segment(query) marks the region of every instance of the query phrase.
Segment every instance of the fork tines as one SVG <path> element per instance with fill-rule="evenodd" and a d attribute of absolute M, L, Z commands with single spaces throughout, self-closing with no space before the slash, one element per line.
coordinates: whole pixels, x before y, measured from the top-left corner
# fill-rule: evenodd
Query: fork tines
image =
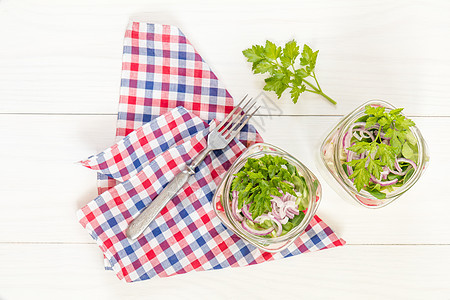
<path fill-rule="evenodd" d="M 218 130 L 222 135 L 225 139 L 231 139 L 247 124 L 250 119 L 256 112 L 260 107 L 260 105 L 252 110 L 256 103 L 252 98 L 246 100 L 248 95 L 246 95 L 217 127 Z M 241 107 L 242 103 L 244 105 Z"/>

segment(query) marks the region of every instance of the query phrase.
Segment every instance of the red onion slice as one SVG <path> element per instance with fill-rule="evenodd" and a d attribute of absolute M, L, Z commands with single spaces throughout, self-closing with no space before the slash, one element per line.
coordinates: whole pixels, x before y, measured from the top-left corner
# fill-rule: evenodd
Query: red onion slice
<path fill-rule="evenodd" d="M 350 151 L 348 151 L 347 154 L 347 162 L 351 162 L 349 161 L 353 160 L 353 158 L 354 152 Z M 352 175 L 353 174 L 353 170 L 351 166 L 347 165 L 347 170 L 348 176 Z"/>
<path fill-rule="evenodd" d="M 232 214 L 235 219 L 240 222 L 244 221 L 242 216 L 238 211 L 238 193 L 237 191 L 233 191 L 232 194 L 232 204 L 231 202 L 232 210 Z"/>
<path fill-rule="evenodd" d="M 376 184 L 379 184 L 381 186 L 387 186 L 392 185 L 398 182 L 398 179 L 397 178 L 393 180 L 389 181 L 384 181 L 378 180 L 378 179 L 374 177 L 376 176 L 371 175 L 370 179 Z"/>
<path fill-rule="evenodd" d="M 368 157 L 367 156 L 368 152 L 366 151 L 360 154 L 360 159 Z"/>
<path fill-rule="evenodd" d="M 346 150 L 350 145 L 350 141 L 351 137 L 349 133 L 350 132 L 346 132 L 343 138 L 342 145 L 344 150 Z"/>
<path fill-rule="evenodd" d="M 285 224 L 290 220 L 288 219 L 290 218 L 286 217 L 284 218 L 280 220 L 279 220 L 281 224 Z"/>
<path fill-rule="evenodd" d="M 414 169 L 415 170 L 417 170 L 417 166 L 415 162 L 409 159 L 403 158 L 399 158 L 395 160 L 395 166 L 396 170 L 393 170 L 389 169 L 391 173 L 397 175 L 402 176 L 406 174 L 410 169 L 412 167 L 407 168 L 404 172 L 401 168 L 399 164 L 399 162 L 402 162 L 410 164 Z"/>
<path fill-rule="evenodd" d="M 294 201 L 288 201 L 285 206 L 281 209 L 282 214 L 285 216 L 286 216 L 291 219 L 294 217 L 294 214 L 292 210 L 288 210 L 291 209 L 297 209 L 298 212 L 298 210 L 297 206 Z"/>
<path fill-rule="evenodd" d="M 275 234 L 276 236 L 280 236 L 282 232 L 282 225 L 279 220 L 275 219 L 277 218 L 272 217 L 271 219 L 277 226 L 277 230 Z"/>
<path fill-rule="evenodd" d="M 351 146 L 350 145 L 351 138 L 353 135 L 353 129 L 358 126 L 361 126 L 364 127 L 360 129 L 364 129 L 366 123 L 364 122 L 356 122 L 358 123 L 353 123 L 348 130 L 344 135 L 342 142 L 342 143 L 344 150 Z"/>
<path fill-rule="evenodd" d="M 279 214 L 279 218 L 277 219 L 282 219 L 286 217 L 286 213 L 284 209 L 282 207 L 278 212 Z"/>
<path fill-rule="evenodd" d="M 366 130 L 379 129 L 380 127 L 380 125 L 378 124 L 374 124 L 374 125 L 368 128 L 366 128 Z"/>
<path fill-rule="evenodd" d="M 287 201 L 285 205 L 285 209 L 290 208 L 296 208 L 297 206 L 295 203 L 295 201 Z"/>
<path fill-rule="evenodd" d="M 294 214 L 295 215 L 299 215 L 299 210 L 295 208 L 290 207 L 286 210 Z"/>
<path fill-rule="evenodd" d="M 366 122 L 357 122 L 353 123 L 349 128 L 349 131 L 353 130 L 354 128 L 359 126 L 360 127 L 361 127 L 365 128 L 366 124 Z"/>
<path fill-rule="evenodd" d="M 295 202 L 297 199 L 297 197 L 293 195 L 289 194 L 291 193 L 287 193 L 283 195 L 283 198 L 284 202 L 293 201 Z"/>
<path fill-rule="evenodd" d="M 270 213 L 266 214 L 264 214 L 259 216 L 256 218 L 255 219 L 254 223 L 262 223 L 267 220 L 271 220 L 271 217 L 269 215 Z"/>
<path fill-rule="evenodd" d="M 398 158 L 397 161 L 397 165 L 399 161 L 400 162 L 408 163 L 415 169 L 413 170 L 417 170 L 417 166 L 415 162 L 409 159 L 403 158 Z"/>
<path fill-rule="evenodd" d="M 382 180 L 386 180 L 389 173 L 390 173 L 390 169 L 388 167 L 384 166 L 383 168 L 383 172 L 379 173 L 381 174 L 381 178 Z"/>
<path fill-rule="evenodd" d="M 257 230 L 250 227 L 249 226 L 246 222 L 245 220 L 241 222 L 243 229 L 250 233 L 254 235 L 263 236 L 270 234 L 274 229 L 274 227 L 271 227 L 267 229 L 261 230 Z"/>
<path fill-rule="evenodd" d="M 365 129 L 354 129 L 354 131 L 356 131 L 360 132 L 361 137 L 364 138 L 369 138 L 373 141 L 375 139 L 372 133 L 369 131 Z M 366 136 L 364 135 L 363 134 L 363 133 L 367 135 Z"/>
<path fill-rule="evenodd" d="M 398 161 L 396 157 L 394 164 L 395 167 L 398 172 L 402 172 L 402 170 L 398 163 Z"/>
<path fill-rule="evenodd" d="M 250 221 L 255 222 L 252 217 L 249 211 L 250 204 L 246 204 L 248 205 L 243 205 L 242 210 L 242 212 L 245 218 L 249 219 Z"/>
<path fill-rule="evenodd" d="M 280 207 L 284 206 L 284 200 L 281 198 L 276 196 L 272 196 L 271 202 L 276 204 L 279 208 Z"/>
<path fill-rule="evenodd" d="M 413 167 L 409 166 L 406 170 L 401 172 L 396 172 L 398 171 L 389 169 L 390 173 L 401 176 L 407 175 L 405 174 Z"/>
<path fill-rule="evenodd" d="M 273 201 L 272 203 L 272 213 L 274 216 L 275 217 L 278 219 L 282 219 L 280 215 L 279 210 L 277 206 Z"/>
<path fill-rule="evenodd" d="M 286 214 L 285 212 L 286 216 L 290 219 L 293 219 L 294 217 L 294 215 L 291 211 L 287 210 L 286 209 Z"/>

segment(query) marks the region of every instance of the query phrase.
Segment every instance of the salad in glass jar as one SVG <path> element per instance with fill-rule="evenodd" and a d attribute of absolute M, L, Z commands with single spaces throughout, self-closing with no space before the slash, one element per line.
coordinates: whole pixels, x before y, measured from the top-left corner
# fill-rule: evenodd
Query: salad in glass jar
<path fill-rule="evenodd" d="M 417 169 L 418 155 L 418 141 L 410 129 L 415 123 L 401 114 L 403 108 L 388 110 L 384 107 L 367 105 L 365 109 L 365 114 L 357 119 L 349 128 L 344 135 L 342 143 L 341 161 L 344 172 L 353 183 L 358 191 L 364 189 L 378 199 L 386 199 L 386 192 L 391 192 L 405 184 Z"/>
<path fill-rule="evenodd" d="M 249 147 L 232 165 L 219 184 L 213 198 L 213 208 L 218 217 L 227 228 L 246 241 L 264 251 L 271 252 L 279 252 L 288 247 L 299 236 L 303 233 L 312 220 L 320 202 L 322 190 L 319 181 L 310 170 L 294 157 L 278 147 L 265 143 L 258 143 Z"/>
<path fill-rule="evenodd" d="M 279 156 L 273 156 L 267 154 L 259 158 L 249 158 L 244 166 L 234 176 L 231 187 L 229 200 L 231 198 L 232 215 L 236 220 L 242 224 L 242 228 L 251 234 L 268 237 L 278 237 L 284 235 L 295 227 L 298 226 L 303 219 L 308 205 L 308 201 L 309 192 L 306 183 L 305 178 L 299 174 L 296 168 L 285 159 Z"/>
<path fill-rule="evenodd" d="M 382 207 L 392 202 L 408 190 L 418 179 L 426 168 L 429 158 L 427 146 L 419 130 L 412 120 L 403 115 L 403 108 L 397 108 L 386 102 L 378 100 L 372 100 L 359 107 L 341 120 L 325 139 L 320 149 L 321 159 L 327 169 L 340 185 L 351 197 L 364 206 L 370 208 Z"/>

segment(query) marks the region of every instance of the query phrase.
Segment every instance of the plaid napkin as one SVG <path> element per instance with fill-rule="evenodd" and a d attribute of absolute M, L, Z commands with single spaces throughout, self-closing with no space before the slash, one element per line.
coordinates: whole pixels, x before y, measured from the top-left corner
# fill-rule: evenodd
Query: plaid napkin
<path fill-rule="evenodd" d="M 315 216 L 305 233 L 284 251 L 275 254 L 264 252 L 240 239 L 225 227 L 215 215 L 211 202 L 216 186 L 224 173 L 241 153 L 252 143 L 263 141 L 252 126 L 245 126 L 239 137 L 223 150 L 213 151 L 196 170 L 195 174 L 161 212 L 155 220 L 137 241 L 131 241 L 126 238 L 125 231 L 128 225 L 161 191 L 166 184 L 194 157 L 205 148 L 209 125 L 221 120 L 233 107 L 233 100 L 178 28 L 171 26 L 135 22 L 130 24 L 125 36 L 121 93 L 118 118 L 117 143 L 110 148 L 81 162 L 83 165 L 99 172 L 99 196 L 77 212 L 79 220 L 100 247 L 108 263 L 119 278 L 130 282 L 148 279 L 155 276 L 164 277 L 188 272 L 249 265 L 290 256 L 306 252 L 339 246 L 344 244 L 322 220 Z"/>

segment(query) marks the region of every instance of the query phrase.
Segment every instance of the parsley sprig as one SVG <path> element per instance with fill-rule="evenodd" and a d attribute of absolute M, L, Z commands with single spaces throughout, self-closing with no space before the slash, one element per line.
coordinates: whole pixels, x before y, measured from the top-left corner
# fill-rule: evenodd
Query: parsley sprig
<path fill-rule="evenodd" d="M 250 204 L 249 210 L 252 215 L 253 219 L 267 212 L 271 212 L 271 203 L 272 195 L 281 197 L 283 194 L 288 193 L 297 197 L 294 187 L 297 191 L 303 191 L 306 187 L 306 183 L 304 178 L 300 176 L 296 168 L 283 158 L 279 156 L 266 155 L 260 158 L 249 158 L 244 166 L 238 173 L 234 174 L 235 177 L 232 182 L 231 190 L 239 191 L 238 204 L 238 208 L 242 208 L 244 204 Z"/>
<path fill-rule="evenodd" d="M 388 166 L 390 169 L 394 169 L 395 160 L 402 152 L 402 147 L 410 135 L 410 127 L 415 125 L 415 123 L 401 114 L 403 108 L 395 109 L 386 112 L 385 107 L 374 107 L 369 105 L 365 107 L 365 115 L 357 121 L 366 121 L 365 129 L 379 126 L 377 134 L 372 142 L 364 141 L 358 141 L 352 146 L 346 149 L 360 154 L 367 151 L 367 156 L 360 159 L 355 159 L 345 163 L 354 168 L 354 173 L 348 177 L 354 179 L 354 183 L 358 191 L 370 185 L 370 178 L 371 174 L 379 179 L 384 166 Z M 384 132 L 386 137 L 390 138 L 390 145 L 382 143 L 381 132 Z"/>
<path fill-rule="evenodd" d="M 265 46 L 259 45 L 255 45 L 250 48 L 243 51 L 244 56 L 247 57 L 247 61 L 252 63 L 252 69 L 255 74 L 262 73 L 260 74 L 269 73 L 270 77 L 266 78 L 265 83 L 264 90 L 269 91 L 275 91 L 279 99 L 284 91 L 289 88 L 292 101 L 296 104 L 301 93 L 305 92 L 309 92 L 321 95 L 333 104 L 337 103 L 324 93 L 319 84 L 315 72 L 316 60 L 319 51 L 313 51 L 309 46 L 305 44 L 298 64 L 296 61 L 300 54 L 299 46 L 295 40 L 290 41 L 285 44 L 284 49 L 267 40 Z M 307 80 L 308 76 L 315 80 L 316 85 Z"/>

